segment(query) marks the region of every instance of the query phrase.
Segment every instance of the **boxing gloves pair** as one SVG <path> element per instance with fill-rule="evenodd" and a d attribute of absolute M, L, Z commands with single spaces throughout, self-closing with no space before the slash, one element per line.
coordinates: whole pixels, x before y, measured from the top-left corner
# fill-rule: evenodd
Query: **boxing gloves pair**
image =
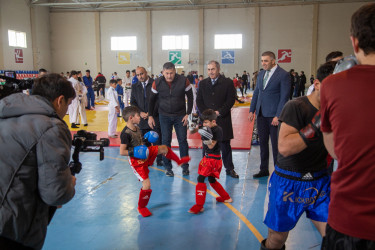
<path fill-rule="evenodd" d="M 302 128 L 299 132 L 300 135 L 308 147 L 311 143 L 312 143 L 316 141 L 321 137 L 322 133 L 320 130 L 321 124 L 321 115 L 319 110 L 315 115 L 312 120 L 306 127 Z"/>
<path fill-rule="evenodd" d="M 211 128 L 207 127 L 203 127 L 199 129 L 198 132 L 201 136 L 201 137 L 203 144 L 208 145 L 212 144 L 213 133 L 212 132 Z"/>

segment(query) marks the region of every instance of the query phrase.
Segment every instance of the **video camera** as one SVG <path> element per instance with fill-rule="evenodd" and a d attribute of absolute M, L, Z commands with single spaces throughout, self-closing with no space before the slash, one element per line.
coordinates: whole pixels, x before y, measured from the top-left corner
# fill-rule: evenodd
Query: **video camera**
<path fill-rule="evenodd" d="M 20 92 L 23 90 L 31 89 L 33 85 L 34 81 L 34 79 L 27 79 L 19 80 L 21 79 L 16 79 L 16 72 L 14 71 L 4 71 L 4 75 L 0 75 L 0 99 L 1 99 L 11 94 L 15 93 Z"/>
<path fill-rule="evenodd" d="M 109 139 L 107 138 L 102 138 L 99 140 L 97 140 L 97 134 L 90 132 L 85 131 L 87 130 L 79 130 L 75 135 L 74 133 L 73 138 L 72 145 L 75 147 L 72 158 L 74 160 L 69 164 L 72 175 L 78 174 L 81 171 L 82 167 L 80 162 L 79 161 L 79 152 L 99 152 L 100 154 L 100 160 L 101 162 L 104 158 L 104 147 L 108 147 L 109 145 Z"/>

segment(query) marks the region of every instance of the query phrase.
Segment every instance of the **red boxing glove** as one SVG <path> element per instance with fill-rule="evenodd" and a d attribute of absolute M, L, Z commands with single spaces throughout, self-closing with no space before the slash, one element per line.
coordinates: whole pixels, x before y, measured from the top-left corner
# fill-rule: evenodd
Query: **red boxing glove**
<path fill-rule="evenodd" d="M 322 134 L 320 130 L 321 124 L 321 115 L 319 110 L 315 115 L 310 123 L 305 127 L 300 130 L 299 133 L 302 138 L 308 147 L 312 142 L 313 142 L 317 141 Z"/>

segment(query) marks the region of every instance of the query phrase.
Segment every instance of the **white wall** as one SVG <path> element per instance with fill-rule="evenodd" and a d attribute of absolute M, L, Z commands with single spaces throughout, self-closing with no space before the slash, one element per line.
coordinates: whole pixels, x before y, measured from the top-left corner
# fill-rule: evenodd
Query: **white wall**
<path fill-rule="evenodd" d="M 50 35 L 51 48 L 52 66 L 52 72 L 65 72 L 73 70 L 79 70 L 84 71 L 87 69 L 91 69 L 91 75 L 95 76 L 99 67 L 98 67 L 96 59 L 97 53 L 101 53 L 96 48 L 95 14 L 96 13 L 79 13 L 50 13 L 51 32 Z"/>
<path fill-rule="evenodd" d="M 157 73 L 161 71 L 163 64 L 169 60 L 169 51 L 162 50 L 162 35 L 189 35 L 189 50 L 182 50 L 182 61 L 180 66 L 183 66 L 186 72 L 193 70 L 198 70 L 198 64 L 191 66 L 188 64 L 190 53 L 197 54 L 199 53 L 199 40 L 197 39 L 198 35 L 198 19 L 199 10 L 176 10 L 172 11 L 152 11 L 151 17 L 152 23 L 152 72 Z"/>
<path fill-rule="evenodd" d="M 253 59 L 254 55 L 254 35 L 255 37 L 254 28 L 254 8 L 238 8 L 234 9 L 213 9 L 205 10 L 204 15 L 204 48 L 205 52 L 204 61 L 205 66 L 204 68 L 205 72 L 200 72 L 207 76 L 206 67 L 207 62 L 211 60 L 217 60 L 221 65 L 221 71 L 228 77 L 234 77 L 236 72 L 241 76 L 244 70 L 245 70 L 251 73 L 254 71 Z M 243 34 L 242 49 L 228 49 L 230 50 L 234 50 L 235 54 L 235 64 L 221 64 L 222 49 L 214 49 L 214 38 L 215 34 Z"/>
<path fill-rule="evenodd" d="M 30 18 L 30 8 L 26 5 L 24 0 L 13 0 L 11 1 L 0 1 L 0 20 L 1 27 L 0 34 L 0 38 L 2 41 L 3 58 L 2 59 L 4 69 L 13 70 L 33 70 L 33 60 Z M 27 33 L 26 34 L 27 44 L 27 48 L 21 48 L 23 51 L 23 63 L 15 63 L 15 49 L 18 49 L 20 47 L 10 47 L 8 39 L 8 29 Z"/>
<path fill-rule="evenodd" d="M 107 78 L 110 77 L 112 72 L 117 72 L 120 77 L 124 77 L 126 70 L 130 70 L 134 69 L 138 66 L 143 66 L 150 71 L 150 62 L 147 62 L 147 44 L 146 33 L 147 19 L 146 12 L 115 12 L 113 13 L 105 12 L 100 14 L 101 54 L 102 72 Z M 123 51 L 131 53 L 130 64 L 122 65 L 118 64 L 117 51 L 111 51 L 111 36 L 137 36 L 137 51 Z"/>

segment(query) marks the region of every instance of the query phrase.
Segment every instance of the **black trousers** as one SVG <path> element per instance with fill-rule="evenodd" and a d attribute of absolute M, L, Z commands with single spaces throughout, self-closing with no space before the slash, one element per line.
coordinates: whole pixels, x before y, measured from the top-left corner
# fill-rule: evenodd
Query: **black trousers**
<path fill-rule="evenodd" d="M 263 117 L 260 110 L 258 117 L 257 115 L 257 126 L 259 138 L 260 148 L 261 163 L 260 167 L 260 171 L 268 171 L 269 161 L 269 137 L 271 137 L 271 141 L 273 154 L 274 166 L 277 162 L 278 148 L 278 140 L 277 135 L 278 127 L 276 126 L 271 125 L 271 123 L 273 119 L 273 117 Z"/>
<path fill-rule="evenodd" d="M 327 223 L 326 232 L 326 236 L 323 242 L 322 247 L 321 249 L 328 250 L 340 250 L 347 249 L 366 250 L 375 249 L 375 241 L 367 240 L 349 236 L 339 232 L 334 229 L 328 224 Z"/>

